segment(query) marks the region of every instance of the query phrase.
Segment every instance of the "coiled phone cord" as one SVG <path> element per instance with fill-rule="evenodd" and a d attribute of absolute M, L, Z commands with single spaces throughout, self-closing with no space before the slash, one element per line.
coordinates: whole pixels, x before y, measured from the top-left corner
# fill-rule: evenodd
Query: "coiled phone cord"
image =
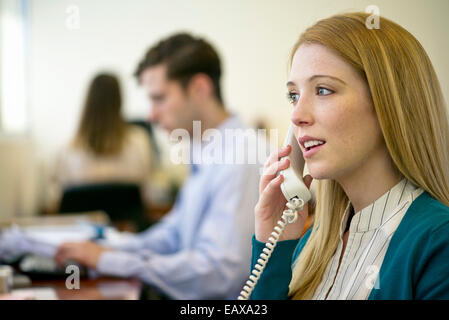
<path fill-rule="evenodd" d="M 273 231 L 260 256 L 245 285 L 239 295 L 238 300 L 248 300 L 262 273 L 267 263 L 270 258 L 273 251 L 276 246 L 278 241 L 284 230 L 287 225 L 296 222 L 298 215 L 298 210 L 302 210 L 304 203 L 302 199 L 294 198 L 288 201 L 286 205 L 289 209 L 284 210 L 280 220 L 277 222 L 277 226 L 275 226 Z"/>

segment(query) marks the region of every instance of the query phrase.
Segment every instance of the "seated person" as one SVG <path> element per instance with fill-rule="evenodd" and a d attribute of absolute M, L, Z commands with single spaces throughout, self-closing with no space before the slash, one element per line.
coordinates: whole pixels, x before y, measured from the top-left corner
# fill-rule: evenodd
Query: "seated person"
<path fill-rule="evenodd" d="M 206 41 L 187 34 L 176 34 L 160 42 L 150 49 L 139 64 L 136 73 L 137 78 L 147 93 L 151 104 L 150 119 L 172 134 L 176 130 L 189 135 L 190 142 L 190 173 L 178 196 L 173 209 L 157 224 L 120 245 L 113 247 L 106 242 L 102 245 L 92 242 L 68 243 L 61 245 L 54 258 L 60 263 L 73 259 L 95 270 L 101 274 L 138 278 L 172 299 L 235 299 L 248 276 L 251 236 L 254 231 L 253 209 L 257 199 L 260 164 L 248 161 L 237 162 L 206 161 L 206 149 L 225 160 L 230 155 L 236 156 L 236 152 L 256 152 L 251 148 L 247 149 L 245 139 L 234 139 L 236 143 L 223 139 L 211 139 L 207 141 L 195 141 L 195 121 L 199 121 L 202 138 L 206 130 L 222 136 L 227 132 L 243 133 L 246 128 L 238 117 L 229 113 L 224 106 L 220 88 L 221 67 L 219 57 L 214 48 Z"/>
<path fill-rule="evenodd" d="M 57 212 L 64 189 L 69 186 L 98 183 L 115 182 L 135 183 L 141 187 L 141 192 L 144 203 L 149 203 L 145 200 L 148 192 L 152 161 L 151 143 L 150 138 L 145 130 L 139 126 L 127 124 L 121 116 L 122 102 L 118 79 L 114 75 L 106 74 L 99 74 L 92 81 L 89 88 L 77 134 L 68 146 L 59 152 L 52 171 L 48 198 L 47 200 L 49 211 Z"/>

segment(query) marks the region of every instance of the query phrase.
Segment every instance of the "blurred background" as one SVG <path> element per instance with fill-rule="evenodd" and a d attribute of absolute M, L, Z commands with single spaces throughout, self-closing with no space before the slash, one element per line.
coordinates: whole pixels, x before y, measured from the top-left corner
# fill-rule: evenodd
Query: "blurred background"
<path fill-rule="evenodd" d="M 221 56 L 224 73 L 222 84 L 225 104 L 229 110 L 240 115 L 250 125 L 278 129 L 281 141 L 289 125 L 290 106 L 285 98 L 289 52 L 299 34 L 318 19 L 346 11 L 364 11 L 370 5 L 378 6 L 380 14 L 395 21 L 411 32 L 424 46 L 434 65 L 447 102 L 449 95 L 449 38 L 447 34 L 449 27 L 449 0 L 398 0 L 394 1 L 318 0 L 310 1 L 288 0 L 231 0 L 227 1 L 203 0 L 138 0 L 118 1 L 96 0 L 0 0 L 0 219 L 48 214 L 60 211 L 53 194 L 52 179 L 58 156 L 76 133 L 91 80 L 101 71 L 116 74 L 121 85 L 123 118 L 129 122 L 139 122 L 144 128 L 149 108 L 147 99 L 132 75 L 139 60 L 147 49 L 161 38 L 180 31 L 186 31 L 205 38 L 215 45 Z M 157 211 L 165 212 L 170 206 L 186 174 L 186 168 L 171 163 L 168 159 L 170 147 L 167 134 L 153 125 L 148 132 L 154 168 L 144 184 L 148 186 L 142 197 L 145 212 L 157 219 Z"/>

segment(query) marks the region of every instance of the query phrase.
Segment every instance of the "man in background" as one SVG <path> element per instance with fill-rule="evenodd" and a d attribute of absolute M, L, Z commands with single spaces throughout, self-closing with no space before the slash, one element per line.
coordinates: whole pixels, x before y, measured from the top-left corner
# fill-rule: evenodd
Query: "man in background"
<path fill-rule="evenodd" d="M 54 258 L 60 263 L 69 260 L 75 260 L 103 274 L 124 277 L 136 277 L 171 299 L 236 299 L 249 273 L 250 242 L 254 227 L 253 212 L 258 197 L 259 165 L 255 163 L 234 163 L 215 161 L 205 161 L 205 150 L 222 155 L 221 160 L 240 151 L 256 152 L 244 145 L 244 139 L 238 139 L 237 143 L 223 139 L 210 139 L 201 143 L 201 148 L 195 148 L 195 142 L 190 144 L 190 173 L 178 196 L 173 208 L 158 224 L 143 232 L 134 236 L 123 244 L 112 247 L 107 242 L 102 245 L 92 242 L 64 243 L 58 250 Z M 243 133 L 246 128 L 236 116 L 229 113 L 224 106 L 220 84 L 221 72 L 220 59 L 214 48 L 205 40 L 186 34 L 176 34 L 159 42 L 148 51 L 138 65 L 135 75 L 147 94 L 151 105 L 150 120 L 158 124 L 169 132 L 182 128 L 192 137 L 195 130 L 195 121 L 199 121 L 202 136 L 208 129 L 214 129 L 224 137 L 226 130 Z"/>

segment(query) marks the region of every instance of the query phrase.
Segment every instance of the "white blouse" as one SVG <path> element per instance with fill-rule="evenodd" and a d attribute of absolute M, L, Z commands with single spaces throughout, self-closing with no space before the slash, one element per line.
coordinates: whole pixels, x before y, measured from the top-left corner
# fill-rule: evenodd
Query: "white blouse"
<path fill-rule="evenodd" d="M 350 223 L 347 245 L 339 269 L 338 265 L 343 246 L 343 236 L 351 210 L 351 204 L 347 206 L 340 228 L 340 242 L 334 255 L 328 265 L 321 282 L 311 299 L 322 300 L 326 299 L 335 300 L 367 299 L 373 287 L 379 289 L 379 284 L 376 280 L 391 239 L 400 222 L 411 204 L 424 190 L 414 185 L 408 179 L 404 179 L 371 204 L 355 214 Z"/>
<path fill-rule="evenodd" d="M 129 126 L 123 149 L 117 155 L 111 156 L 98 156 L 86 150 L 68 146 L 61 150 L 57 156 L 52 172 L 52 177 L 48 189 L 47 202 L 50 206 L 60 200 L 64 188 L 68 186 L 80 184 L 112 182 L 122 182 L 135 183 L 141 186 L 144 195 L 146 194 L 145 188 L 149 187 L 149 180 L 151 173 L 151 153 L 150 140 L 147 133 L 142 128 L 135 126 Z"/>

